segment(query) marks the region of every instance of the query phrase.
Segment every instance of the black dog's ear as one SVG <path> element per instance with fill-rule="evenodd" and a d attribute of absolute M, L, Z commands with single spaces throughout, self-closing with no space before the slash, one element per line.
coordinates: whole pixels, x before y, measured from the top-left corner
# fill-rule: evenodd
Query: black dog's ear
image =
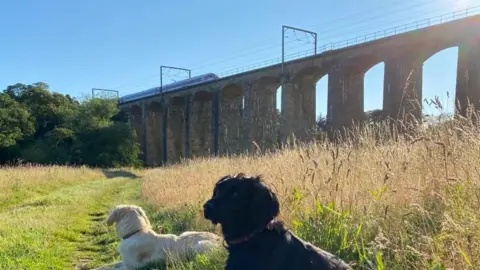
<path fill-rule="evenodd" d="M 231 175 L 226 175 L 224 176 L 218 180 L 216 184 L 218 184 L 226 180 L 227 179 L 231 178 Z"/>
<path fill-rule="evenodd" d="M 279 215 L 280 207 L 278 199 L 275 193 L 267 186 L 262 182 L 261 175 L 254 178 L 255 183 L 254 188 L 252 192 L 252 196 L 253 196 L 250 210 L 253 215 L 251 216 L 255 217 L 255 222 L 259 226 L 263 226 Z"/>
<path fill-rule="evenodd" d="M 270 208 L 269 215 L 271 218 L 272 219 L 278 216 L 280 211 L 280 206 L 279 201 L 276 195 L 273 191 L 269 190 L 270 200 Z"/>
<path fill-rule="evenodd" d="M 241 173 L 237 174 L 236 178 L 246 178 L 246 174 L 244 173 Z"/>

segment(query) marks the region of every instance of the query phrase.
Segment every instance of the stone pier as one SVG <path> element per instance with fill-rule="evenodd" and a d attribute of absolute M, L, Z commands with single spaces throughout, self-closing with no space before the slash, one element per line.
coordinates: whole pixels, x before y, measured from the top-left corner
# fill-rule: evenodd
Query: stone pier
<path fill-rule="evenodd" d="M 355 125 L 360 125 L 364 119 L 364 76 L 365 70 L 361 68 L 335 66 L 329 74 L 328 89 L 328 105 L 327 118 L 333 130 L 338 130 L 342 133 L 344 129 L 348 129 Z"/>
<path fill-rule="evenodd" d="M 463 116 L 467 116 L 468 106 L 472 106 L 476 111 L 480 110 L 480 38 L 468 41 L 459 46 L 459 51 L 457 71 L 456 98 L 456 109 L 459 115 Z"/>
<path fill-rule="evenodd" d="M 396 58 L 388 59 L 385 62 L 384 96 L 383 108 L 387 116 L 396 119 L 410 123 L 416 120 L 421 122 L 422 116 L 422 86 L 423 64 L 418 55 L 412 52 Z"/>
<path fill-rule="evenodd" d="M 167 137 L 167 159 L 168 163 L 175 163 L 180 161 L 184 157 L 186 153 L 185 148 L 185 137 L 186 133 L 185 131 L 186 121 L 185 122 L 186 113 L 185 115 L 186 100 L 185 98 L 177 97 L 170 100 L 169 108 L 168 112 Z"/>
<path fill-rule="evenodd" d="M 138 143 L 141 151 L 140 156 L 141 160 L 146 160 L 146 150 L 145 135 L 144 118 L 142 114 L 142 108 L 139 106 L 133 106 L 131 110 L 130 117 L 130 122 L 136 133 Z"/>
<path fill-rule="evenodd" d="M 148 121 L 147 130 L 147 144 L 146 154 L 147 162 L 146 162 L 148 166 L 160 166 L 163 162 L 162 153 L 163 155 L 163 109 L 159 102 L 153 102 L 149 104 L 147 111 L 147 117 Z"/>
<path fill-rule="evenodd" d="M 222 90 L 220 94 L 219 127 L 219 155 L 237 154 L 242 151 L 242 128 L 243 120 L 242 122 L 243 106 L 243 93 L 241 87 L 234 85 L 229 85 Z"/>
<path fill-rule="evenodd" d="M 256 151 L 255 147 L 253 144 L 254 141 L 262 150 L 271 149 L 278 146 L 278 131 L 277 122 L 276 99 L 276 93 L 280 85 L 280 81 L 270 78 L 265 78 L 264 80 L 260 80 L 253 84 L 245 100 L 245 109 L 249 111 L 247 122 L 248 127 L 249 125 L 248 134 L 250 144 L 247 149 L 250 151 Z"/>
<path fill-rule="evenodd" d="M 213 138 L 212 117 L 213 93 L 205 91 L 199 91 L 193 97 L 191 108 L 191 112 L 189 116 L 190 122 L 190 151 L 192 157 L 206 157 L 213 153 Z"/>
<path fill-rule="evenodd" d="M 294 136 L 296 140 L 306 142 L 313 139 L 316 126 L 316 84 L 319 79 L 319 76 L 315 74 L 300 76 L 291 80 L 287 80 L 282 87 L 282 114 L 281 141 L 284 142 L 290 141 Z"/>

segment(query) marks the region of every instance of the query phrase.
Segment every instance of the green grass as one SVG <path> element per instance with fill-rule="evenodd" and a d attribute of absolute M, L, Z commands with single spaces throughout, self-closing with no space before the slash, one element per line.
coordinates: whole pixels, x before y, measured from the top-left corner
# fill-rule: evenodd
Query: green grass
<path fill-rule="evenodd" d="M 107 228 L 105 224 L 106 216 L 113 205 L 124 203 L 140 203 L 140 181 L 122 178 L 102 179 L 55 186 L 37 187 L 41 192 L 30 193 L 31 196 L 25 196 L 25 191 L 19 191 L 19 195 L 10 194 L 10 201 L 5 201 L 0 208 L 0 269 L 75 269 L 88 269 L 120 260 L 117 251 L 117 240 L 113 228 Z"/>
<path fill-rule="evenodd" d="M 33 197 L 50 193 L 57 189 L 65 187 L 70 185 L 101 178 L 105 175 L 99 170 L 93 170 L 85 167 L 73 168 L 58 166 L 32 166 L 4 167 L 0 167 L 0 191 L 0 210 L 20 204 L 24 201 Z"/>

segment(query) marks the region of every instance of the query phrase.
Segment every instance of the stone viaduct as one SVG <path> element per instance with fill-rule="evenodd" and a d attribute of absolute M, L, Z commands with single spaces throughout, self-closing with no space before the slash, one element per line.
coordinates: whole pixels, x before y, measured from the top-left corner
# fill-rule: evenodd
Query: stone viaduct
<path fill-rule="evenodd" d="M 406 114 L 421 118 L 422 90 L 422 66 L 427 59 L 441 50 L 452 47 L 459 47 L 456 92 L 457 113 L 465 115 L 467 103 L 480 108 L 480 15 L 466 18 L 368 42 L 291 61 L 284 63 L 283 86 L 281 79 L 281 65 L 279 64 L 234 75 L 184 89 L 129 103 L 120 104 L 120 108 L 128 113 L 130 123 L 136 130 L 145 163 L 152 166 L 178 161 L 182 158 L 231 154 L 250 151 L 254 141 L 263 148 L 275 145 L 278 141 L 276 103 L 276 91 L 282 85 L 282 117 L 284 122 L 280 128 L 282 139 L 292 135 L 301 140 L 308 140 L 315 125 L 315 94 L 317 81 L 328 74 L 328 105 L 327 120 L 334 129 L 348 127 L 364 118 L 364 75 L 372 67 L 381 62 L 385 63 L 383 106 L 384 113 L 395 119 L 405 119 Z"/>

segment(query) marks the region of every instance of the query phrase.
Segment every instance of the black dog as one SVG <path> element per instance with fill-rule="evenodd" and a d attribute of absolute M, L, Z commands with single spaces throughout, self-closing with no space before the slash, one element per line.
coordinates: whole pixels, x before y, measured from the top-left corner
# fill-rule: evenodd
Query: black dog
<path fill-rule="evenodd" d="M 246 177 L 244 173 L 236 176 L 225 176 L 218 181 L 214 189 L 212 198 L 204 204 L 204 217 L 214 224 L 221 224 L 224 237 L 229 253 L 226 265 L 227 270 L 240 269 L 244 270 L 269 269 L 283 270 L 336 269 L 340 270 L 351 269 L 345 262 L 331 254 L 316 247 L 301 239 L 285 228 L 282 222 L 273 220 L 279 213 L 279 203 L 276 196 L 263 182 L 260 176 L 254 177 Z"/>

